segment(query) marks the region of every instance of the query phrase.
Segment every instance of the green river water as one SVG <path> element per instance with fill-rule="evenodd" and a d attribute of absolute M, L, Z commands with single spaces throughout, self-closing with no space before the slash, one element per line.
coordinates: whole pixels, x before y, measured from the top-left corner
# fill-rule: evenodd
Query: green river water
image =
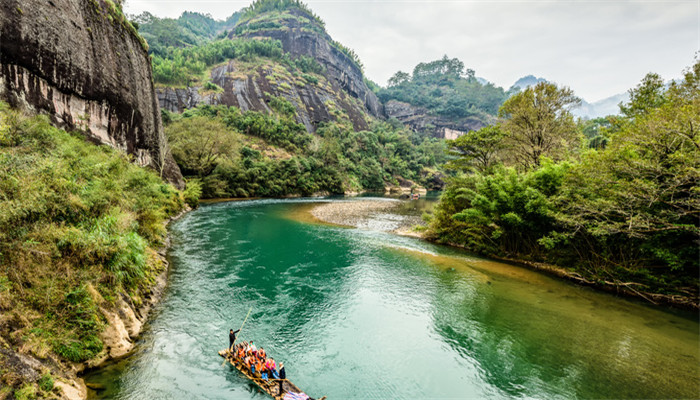
<path fill-rule="evenodd" d="M 153 314 L 134 355 L 85 376 L 86 381 L 103 389 L 89 394 L 94 398 L 141 399 L 263 399 L 267 397 L 216 354 L 228 345 L 228 328 L 238 329 L 249 308 L 253 310 L 241 336 L 245 340 L 253 339 L 278 361 L 285 361 L 288 378 L 314 398 L 327 395 L 329 399 L 504 398 L 568 399 L 577 398 L 697 398 L 700 394 L 700 368 L 699 327 L 696 314 L 661 310 L 573 285 L 522 268 L 475 257 L 463 252 L 375 230 L 352 229 L 312 223 L 299 217 L 311 204 L 304 200 L 266 200 L 210 204 L 190 213 L 171 227 L 173 243 L 170 253 L 172 265 L 167 293 Z"/>

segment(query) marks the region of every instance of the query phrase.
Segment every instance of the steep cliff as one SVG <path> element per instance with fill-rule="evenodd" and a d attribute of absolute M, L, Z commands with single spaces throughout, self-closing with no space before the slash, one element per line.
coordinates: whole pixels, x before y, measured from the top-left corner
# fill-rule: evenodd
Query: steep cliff
<path fill-rule="evenodd" d="M 250 38 L 265 37 L 280 40 L 285 51 L 296 57 L 305 56 L 312 57 L 325 67 L 327 78 L 354 97 L 360 99 L 371 115 L 377 117 L 383 115 L 381 104 L 375 94 L 368 88 L 363 79 L 363 74 L 358 60 L 354 59 L 350 51 L 335 41 L 327 34 L 320 21 L 306 11 L 299 8 L 291 8 L 280 13 L 264 13 L 240 22 L 229 37 L 246 37 Z"/>
<path fill-rule="evenodd" d="M 200 86 L 184 88 L 156 88 L 161 108 L 174 112 L 180 112 L 201 104 L 215 105 L 220 104 L 237 107 L 244 111 L 250 110 L 270 112 L 268 104 L 272 97 L 283 97 L 295 107 L 295 119 L 305 126 L 308 132 L 314 132 L 319 123 L 334 120 L 342 112 L 358 131 L 369 127 L 368 113 L 360 100 L 350 95 L 320 74 L 306 74 L 306 78 L 292 74 L 285 66 L 268 59 L 259 59 L 252 62 L 233 60 L 211 69 L 210 81 L 218 86 L 223 90 L 208 90 Z"/>
<path fill-rule="evenodd" d="M 133 156 L 138 165 L 154 167 L 172 183 L 181 188 L 184 184 L 180 171 L 168 153 L 157 101 L 153 91 L 152 74 L 145 44 L 122 14 L 121 9 L 109 0 L 3 0 L 0 4 L 0 97 L 14 106 L 48 113 L 56 124 L 72 129 L 82 130 L 92 139 L 120 149 Z"/>
<path fill-rule="evenodd" d="M 298 6 L 292 5 L 283 10 L 267 11 L 252 15 L 245 15 L 229 36 L 229 40 L 247 40 L 268 39 L 279 40 L 285 53 L 285 62 L 279 59 L 266 59 L 253 66 L 250 60 L 232 59 L 227 62 L 212 66 L 206 80 L 221 87 L 220 91 L 207 90 L 204 83 L 191 83 L 186 87 L 161 86 L 156 89 L 161 107 L 175 113 L 202 104 L 221 104 L 238 107 L 244 110 L 269 111 L 267 104 L 271 95 L 284 98 L 296 106 L 297 112 L 297 121 L 305 125 L 309 132 L 314 132 L 319 123 L 336 120 L 337 113 L 345 114 L 357 131 L 369 128 L 369 117 L 383 117 L 383 108 L 375 94 L 365 84 L 361 67 L 350 51 L 330 38 L 319 19 Z M 309 60 L 320 68 L 313 73 L 301 73 L 288 65 L 301 58 Z"/>
<path fill-rule="evenodd" d="M 486 125 L 480 118 L 469 117 L 458 119 L 451 119 L 436 115 L 431 115 L 427 109 L 396 100 L 389 100 L 385 105 L 385 112 L 388 118 L 395 118 L 415 131 L 420 132 L 426 132 L 437 138 L 450 139 L 454 139 L 472 130 L 480 129 Z"/>

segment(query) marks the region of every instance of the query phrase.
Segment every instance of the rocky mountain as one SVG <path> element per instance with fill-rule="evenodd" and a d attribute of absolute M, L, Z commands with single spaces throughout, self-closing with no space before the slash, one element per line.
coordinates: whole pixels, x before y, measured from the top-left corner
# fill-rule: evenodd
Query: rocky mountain
<path fill-rule="evenodd" d="M 232 59 L 212 67 L 208 77 L 215 90 L 208 90 L 202 83 L 184 88 L 162 86 L 156 89 L 161 108 L 175 112 L 180 112 L 203 103 L 214 105 L 221 104 L 238 107 L 243 110 L 269 111 L 268 102 L 274 97 L 283 97 L 295 106 L 297 113 L 297 121 L 304 124 L 309 132 L 314 132 L 319 123 L 336 119 L 338 113 L 345 114 L 357 130 L 365 130 L 369 125 L 368 116 L 379 117 L 384 115 L 383 108 L 375 94 L 365 84 L 360 63 L 349 50 L 336 42 L 326 33 L 322 22 L 309 11 L 301 7 L 295 6 L 280 10 L 245 10 L 239 22 L 229 35 L 229 40 L 249 40 L 270 39 L 279 40 L 284 51 L 293 60 L 303 59 L 321 66 L 319 71 L 303 75 L 290 73 L 289 69 L 277 62 L 250 63 L 245 60 Z"/>
<path fill-rule="evenodd" d="M 184 187 L 184 182 L 177 166 L 168 154 L 157 100 L 154 94 L 151 69 L 145 43 L 122 14 L 120 7 L 109 0 L 8 0 L 0 3 L 0 98 L 14 106 L 47 113 L 56 124 L 72 129 L 83 130 L 93 140 L 110 145 L 132 155 L 139 165 L 152 166 L 178 187 Z"/>

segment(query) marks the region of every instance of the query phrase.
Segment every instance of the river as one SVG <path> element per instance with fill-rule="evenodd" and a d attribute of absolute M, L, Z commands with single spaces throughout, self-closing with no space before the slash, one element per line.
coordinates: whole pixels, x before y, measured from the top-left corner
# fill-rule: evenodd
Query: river
<path fill-rule="evenodd" d="M 299 217 L 310 207 L 307 200 L 263 200 L 210 204 L 190 213 L 171 227 L 173 242 L 169 257 L 172 263 L 167 293 L 157 308 L 133 355 L 87 375 L 84 380 L 103 389 L 90 392 L 91 398 L 140 399 L 265 399 L 264 395 L 216 354 L 228 345 L 228 329 L 238 329 L 248 310 L 253 309 L 241 335 L 244 340 L 253 339 L 278 361 L 285 361 L 288 378 L 314 398 L 327 395 L 329 399 L 500 398 L 570 399 L 575 398 L 694 398 L 700 395 L 699 323 L 696 314 L 659 309 L 580 287 L 522 268 L 473 256 L 465 252 L 375 230 L 352 229 L 314 223 Z"/>

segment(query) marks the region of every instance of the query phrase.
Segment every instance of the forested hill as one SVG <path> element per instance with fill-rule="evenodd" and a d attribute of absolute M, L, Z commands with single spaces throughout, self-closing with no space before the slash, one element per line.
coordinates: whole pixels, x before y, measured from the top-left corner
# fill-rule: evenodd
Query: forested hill
<path fill-rule="evenodd" d="M 162 56 L 167 55 L 167 47 L 178 47 L 182 48 L 200 45 L 212 40 L 225 37 L 236 24 L 239 18 L 239 13 L 235 13 L 224 20 L 216 20 L 209 15 L 193 12 L 185 12 L 177 19 L 157 17 L 148 12 L 144 12 L 132 18 L 132 23 L 143 37 L 148 41 L 150 53 Z"/>
<path fill-rule="evenodd" d="M 475 70 L 465 68 L 464 63 L 456 58 L 451 59 L 446 56 L 431 62 L 419 63 L 413 70 L 412 74 L 399 71 L 389 79 L 388 87 L 378 91 L 379 98 L 384 102 L 387 116 L 396 118 L 416 130 L 429 132 L 435 136 L 452 139 L 469 131 L 478 129 L 494 122 L 499 107 L 511 93 L 489 83 L 482 83 L 475 76 Z"/>

